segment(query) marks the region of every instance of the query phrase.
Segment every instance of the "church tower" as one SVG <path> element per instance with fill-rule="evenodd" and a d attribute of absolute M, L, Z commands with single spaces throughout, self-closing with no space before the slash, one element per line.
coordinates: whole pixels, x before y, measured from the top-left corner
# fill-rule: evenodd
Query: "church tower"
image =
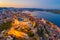
<path fill-rule="evenodd" d="M 13 17 L 12 26 L 16 26 L 19 25 L 19 21 L 17 20 L 17 16 L 15 14 Z"/>

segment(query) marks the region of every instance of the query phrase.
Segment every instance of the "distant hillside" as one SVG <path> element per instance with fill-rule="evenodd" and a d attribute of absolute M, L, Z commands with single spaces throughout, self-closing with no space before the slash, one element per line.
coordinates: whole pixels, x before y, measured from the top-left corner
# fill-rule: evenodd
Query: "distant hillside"
<path fill-rule="evenodd" d="M 0 10 L 4 10 L 2 9 L 8 10 L 12 10 L 17 11 L 15 10 L 22 11 L 44 11 L 48 12 L 59 13 L 60 15 L 60 10 L 56 9 L 48 9 L 36 8 L 18 8 L 8 7 L 10 8 L 4 7 L 0 7 Z"/>
<path fill-rule="evenodd" d="M 46 10 L 44 11 L 56 13 L 60 13 L 60 10 Z"/>

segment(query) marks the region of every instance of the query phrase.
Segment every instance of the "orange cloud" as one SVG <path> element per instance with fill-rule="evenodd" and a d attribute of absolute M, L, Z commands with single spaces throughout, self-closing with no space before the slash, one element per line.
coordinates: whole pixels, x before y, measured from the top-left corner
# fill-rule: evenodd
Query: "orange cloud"
<path fill-rule="evenodd" d="M 0 2 L 0 7 L 23 7 L 23 4 L 12 3 L 6 2 Z"/>
<path fill-rule="evenodd" d="M 0 7 L 22 7 L 20 8 L 25 7 L 32 7 L 33 5 L 28 4 L 20 3 L 8 2 L 4 2 L 0 1 Z"/>

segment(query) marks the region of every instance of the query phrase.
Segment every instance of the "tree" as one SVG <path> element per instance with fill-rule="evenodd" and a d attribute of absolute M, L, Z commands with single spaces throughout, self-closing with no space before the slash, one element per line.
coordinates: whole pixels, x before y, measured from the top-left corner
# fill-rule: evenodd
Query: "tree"
<path fill-rule="evenodd" d="M 9 21 L 11 22 L 7 22 L 0 25 L 0 29 L 1 31 L 7 29 L 11 27 L 11 23 L 13 22 Z"/>

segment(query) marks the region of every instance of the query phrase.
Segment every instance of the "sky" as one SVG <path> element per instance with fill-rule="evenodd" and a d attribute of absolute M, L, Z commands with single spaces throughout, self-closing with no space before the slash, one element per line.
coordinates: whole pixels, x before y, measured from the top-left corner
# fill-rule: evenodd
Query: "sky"
<path fill-rule="evenodd" d="M 55 9 L 60 9 L 60 0 L 0 0 L 0 7 L 11 7 L 24 8 L 47 8 L 52 9 L 50 8 Z"/>

